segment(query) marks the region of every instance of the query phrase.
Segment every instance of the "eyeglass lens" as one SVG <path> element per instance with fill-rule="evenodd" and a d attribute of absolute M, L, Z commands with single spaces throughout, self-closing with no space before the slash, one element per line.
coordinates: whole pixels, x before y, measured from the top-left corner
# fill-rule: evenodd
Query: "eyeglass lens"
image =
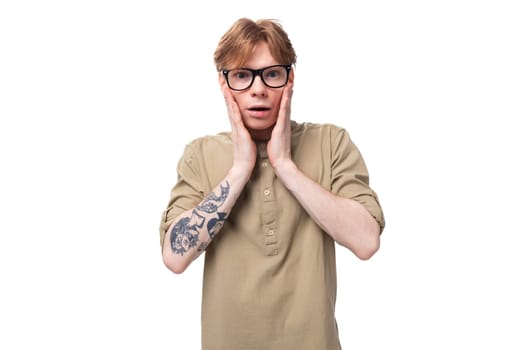
<path fill-rule="evenodd" d="M 263 81 L 267 86 L 275 88 L 284 86 L 287 82 L 288 73 L 286 67 L 282 66 L 275 66 L 264 68 L 260 74 Z M 254 72 L 250 70 L 246 69 L 236 69 L 229 71 L 227 77 L 231 88 L 238 90 L 242 90 L 248 88 L 252 83 L 254 79 Z"/>

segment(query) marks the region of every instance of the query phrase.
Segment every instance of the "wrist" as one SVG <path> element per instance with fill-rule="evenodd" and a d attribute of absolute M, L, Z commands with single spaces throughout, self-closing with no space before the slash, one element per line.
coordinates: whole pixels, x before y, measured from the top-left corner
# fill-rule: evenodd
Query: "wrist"
<path fill-rule="evenodd" d="M 250 177 L 254 167 L 250 167 L 247 165 L 234 164 L 229 171 L 227 176 L 231 181 L 232 183 L 236 183 L 244 185 L 247 183 Z"/>
<path fill-rule="evenodd" d="M 296 176 L 298 171 L 299 171 L 295 163 L 290 159 L 284 159 L 282 160 L 277 162 L 273 165 L 275 173 L 285 184 L 287 183 L 287 179 L 292 179 Z"/>

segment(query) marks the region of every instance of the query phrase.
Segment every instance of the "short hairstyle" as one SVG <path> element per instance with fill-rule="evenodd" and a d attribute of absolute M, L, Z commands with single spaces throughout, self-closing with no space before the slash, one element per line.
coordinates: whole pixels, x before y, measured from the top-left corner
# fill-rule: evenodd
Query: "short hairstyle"
<path fill-rule="evenodd" d="M 246 18 L 241 18 L 235 22 L 225 34 L 221 38 L 214 54 L 214 59 L 217 70 L 239 68 L 249 59 L 256 45 L 262 42 L 267 43 L 271 54 L 279 64 L 296 64 L 296 54 L 287 34 L 277 20 L 271 19 L 261 19 L 256 21 Z"/>

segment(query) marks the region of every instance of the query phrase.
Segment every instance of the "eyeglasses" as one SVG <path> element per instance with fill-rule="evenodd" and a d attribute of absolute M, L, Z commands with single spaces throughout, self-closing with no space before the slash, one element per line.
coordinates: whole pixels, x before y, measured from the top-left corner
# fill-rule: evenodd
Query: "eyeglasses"
<path fill-rule="evenodd" d="M 256 76 L 260 76 L 263 83 L 270 88 L 279 88 L 285 86 L 288 81 L 291 65 L 273 65 L 257 70 L 246 68 L 242 68 L 230 70 L 221 70 L 224 76 L 230 89 L 238 91 L 245 90 L 251 87 L 254 81 Z"/>

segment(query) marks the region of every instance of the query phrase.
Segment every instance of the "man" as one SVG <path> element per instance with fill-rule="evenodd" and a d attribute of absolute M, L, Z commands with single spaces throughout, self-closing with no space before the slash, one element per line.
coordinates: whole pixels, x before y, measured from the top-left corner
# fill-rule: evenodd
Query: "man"
<path fill-rule="evenodd" d="M 175 273 L 181 273 L 205 250 L 202 311 L 202 349 L 272 349 L 331 350 L 340 348 L 336 321 L 334 315 L 336 292 L 335 241 L 362 259 L 368 259 L 377 251 L 384 220 L 376 194 L 368 185 L 368 173 L 361 155 L 344 129 L 330 124 L 295 123 L 290 118 L 296 54 L 288 37 L 277 21 L 240 19 L 221 38 L 214 57 L 220 86 L 225 99 L 232 132 L 199 138 L 188 144 L 178 165 L 178 180 L 171 193 L 171 199 L 163 215 L 160 229 L 163 259 L 167 267 Z"/>

